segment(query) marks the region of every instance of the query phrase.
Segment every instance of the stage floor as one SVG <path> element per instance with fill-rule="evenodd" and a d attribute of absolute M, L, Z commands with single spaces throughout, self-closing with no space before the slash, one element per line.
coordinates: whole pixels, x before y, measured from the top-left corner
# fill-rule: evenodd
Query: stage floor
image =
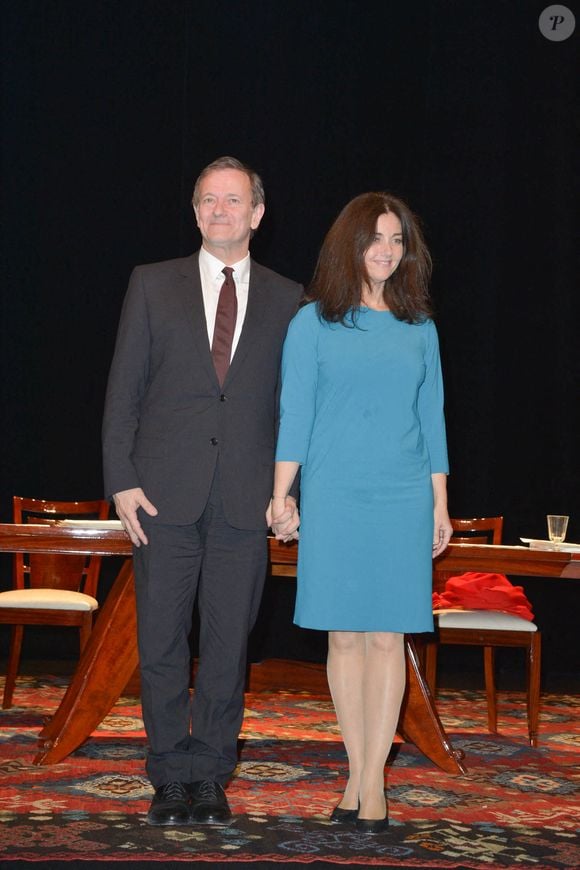
<path fill-rule="evenodd" d="M 439 700 L 440 715 L 455 747 L 464 750 L 468 776 L 450 776 L 433 765 L 411 745 L 398 744 L 386 769 L 391 825 L 388 833 L 375 838 L 357 834 L 352 826 L 331 824 L 327 817 L 340 796 L 346 770 L 346 760 L 321 666 L 291 666 L 291 680 L 284 662 L 253 666 L 240 749 L 240 763 L 228 791 L 234 817 L 229 825 L 152 829 L 144 821 L 152 791 L 144 772 L 145 741 L 138 698 L 126 694 L 88 741 L 63 763 L 46 767 L 33 766 L 37 735 L 46 717 L 56 708 L 67 684 L 67 675 L 46 677 L 30 674 L 20 681 L 15 698 L 18 706 L 0 714 L 0 861 L 50 862 L 50 868 L 77 860 L 85 862 L 151 862 L 161 868 L 163 862 L 264 863 L 347 863 L 387 867 L 472 868 L 527 866 L 546 868 L 580 866 L 580 852 L 574 835 L 577 824 L 577 775 L 579 756 L 578 695 L 542 695 L 539 749 L 527 746 L 524 695 L 514 692 L 499 693 L 500 735 L 487 734 L 484 695 L 478 690 L 442 690 Z"/>

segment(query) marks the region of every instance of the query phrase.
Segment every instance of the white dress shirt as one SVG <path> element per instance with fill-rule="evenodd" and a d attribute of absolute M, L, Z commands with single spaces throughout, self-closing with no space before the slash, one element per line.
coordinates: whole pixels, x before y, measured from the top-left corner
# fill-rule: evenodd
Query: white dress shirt
<path fill-rule="evenodd" d="M 209 344 L 212 345 L 218 302 L 221 288 L 225 279 L 223 269 L 226 265 L 202 247 L 199 253 L 199 266 Z M 234 282 L 236 287 L 237 309 L 237 319 L 232 344 L 232 359 L 235 352 L 241 333 L 247 308 L 250 271 L 250 257 L 249 252 L 244 259 L 232 265 Z"/>

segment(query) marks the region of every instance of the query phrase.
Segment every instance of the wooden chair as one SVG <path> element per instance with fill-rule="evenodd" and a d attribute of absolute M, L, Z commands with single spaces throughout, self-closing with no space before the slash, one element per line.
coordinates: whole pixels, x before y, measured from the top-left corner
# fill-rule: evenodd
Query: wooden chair
<path fill-rule="evenodd" d="M 512 614 L 486 610 L 455 611 L 436 613 L 436 641 L 427 641 L 425 648 L 425 665 L 426 679 L 433 696 L 436 690 L 437 644 L 450 644 L 482 646 L 484 650 L 484 670 L 488 712 L 488 728 L 490 732 L 497 733 L 497 701 L 494 671 L 496 647 L 521 647 L 526 650 L 527 680 L 527 710 L 529 741 L 531 746 L 536 747 L 539 713 L 541 657 L 541 633 L 534 623 Z M 452 519 L 453 533 L 452 543 L 489 544 L 500 544 L 502 538 L 503 516 L 468 519 Z M 435 571 L 434 581 L 436 590 L 442 590 L 450 572 Z"/>
<path fill-rule="evenodd" d="M 92 629 L 94 611 L 98 608 L 96 596 L 101 557 L 70 554 L 16 553 L 14 557 L 13 590 L 0 593 L 0 624 L 12 625 L 8 665 L 2 705 L 4 709 L 10 708 L 19 667 L 24 625 L 78 626 L 80 633 L 80 650 L 84 648 Z M 50 501 L 14 496 L 13 501 L 13 523 L 42 522 L 65 517 L 107 520 L 109 513 L 109 503 L 105 500 L 83 501 Z"/>

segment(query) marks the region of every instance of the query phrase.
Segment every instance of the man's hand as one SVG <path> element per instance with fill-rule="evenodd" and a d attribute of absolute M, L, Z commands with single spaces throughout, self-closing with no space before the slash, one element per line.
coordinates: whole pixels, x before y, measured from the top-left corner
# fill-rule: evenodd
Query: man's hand
<path fill-rule="evenodd" d="M 142 543 L 147 545 L 148 540 L 137 517 L 137 510 L 140 506 L 149 516 L 155 516 L 159 513 L 156 508 L 147 498 L 141 488 L 133 488 L 114 494 L 113 498 L 117 514 L 130 538 L 133 544 L 138 548 Z"/>
<path fill-rule="evenodd" d="M 268 524 L 272 529 L 277 540 L 281 540 L 287 542 L 294 539 L 298 539 L 299 535 L 297 531 L 300 523 L 300 519 L 295 499 L 291 496 L 286 496 L 286 498 L 272 498 L 268 507 L 266 514 L 266 519 Z"/>

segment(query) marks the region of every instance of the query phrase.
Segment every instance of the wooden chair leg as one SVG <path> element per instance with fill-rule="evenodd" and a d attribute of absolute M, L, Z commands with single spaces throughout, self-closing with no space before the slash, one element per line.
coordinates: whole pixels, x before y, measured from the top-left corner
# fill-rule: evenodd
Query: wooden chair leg
<path fill-rule="evenodd" d="M 20 661 L 24 625 L 13 625 L 11 632 L 10 648 L 2 706 L 4 710 L 11 708 L 16 679 L 18 672 Z"/>
<path fill-rule="evenodd" d="M 425 645 L 425 650 L 424 654 L 425 658 L 425 663 L 424 667 L 425 673 L 425 678 L 429 689 L 433 698 L 435 698 L 436 690 L 437 659 L 438 651 L 438 644 L 435 642 L 427 642 Z"/>
<path fill-rule="evenodd" d="M 532 634 L 530 645 L 528 649 L 527 668 L 527 704 L 529 741 L 531 746 L 535 748 L 538 744 L 538 732 L 540 697 L 541 665 L 541 633 L 537 631 Z"/>
<path fill-rule="evenodd" d="M 485 683 L 487 700 L 488 716 L 488 730 L 492 733 L 497 733 L 497 700 L 495 682 L 495 648 L 488 646 L 484 646 L 484 663 Z"/>

